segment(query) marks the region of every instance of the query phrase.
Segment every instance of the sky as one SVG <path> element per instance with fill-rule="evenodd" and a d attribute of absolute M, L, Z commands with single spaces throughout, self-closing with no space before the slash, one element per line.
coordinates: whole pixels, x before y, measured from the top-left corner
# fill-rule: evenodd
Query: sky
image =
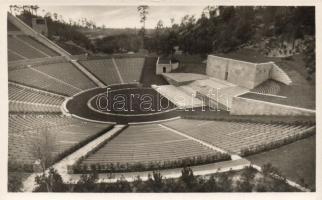
<path fill-rule="evenodd" d="M 82 18 L 86 18 L 95 22 L 99 26 L 104 25 L 109 28 L 137 28 L 141 27 L 139 15 L 137 11 L 137 6 L 40 6 L 40 9 L 38 10 L 38 14 L 42 15 L 46 12 L 57 13 L 58 15 L 62 15 L 63 19 L 66 21 L 71 18 L 75 21 Z M 184 15 L 195 15 L 196 18 L 199 18 L 205 6 L 150 6 L 149 11 L 147 18 L 146 24 L 146 28 L 155 28 L 158 21 L 161 19 L 165 27 L 166 26 L 170 26 L 171 24 L 170 18 L 175 18 L 175 23 L 179 23 Z M 43 12 L 44 8 L 45 12 Z"/>

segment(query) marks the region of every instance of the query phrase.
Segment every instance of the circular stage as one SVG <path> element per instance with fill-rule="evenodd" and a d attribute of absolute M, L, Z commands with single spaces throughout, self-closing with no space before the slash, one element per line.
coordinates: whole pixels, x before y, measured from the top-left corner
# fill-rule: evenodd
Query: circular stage
<path fill-rule="evenodd" d="M 124 84 L 120 85 L 115 85 L 104 88 L 93 88 L 79 93 L 68 99 L 64 104 L 64 111 L 71 115 L 85 120 L 92 121 L 123 124 L 132 123 L 150 122 L 170 119 L 179 116 L 178 112 L 176 111 L 176 107 L 173 103 L 153 89 L 134 84 Z"/>

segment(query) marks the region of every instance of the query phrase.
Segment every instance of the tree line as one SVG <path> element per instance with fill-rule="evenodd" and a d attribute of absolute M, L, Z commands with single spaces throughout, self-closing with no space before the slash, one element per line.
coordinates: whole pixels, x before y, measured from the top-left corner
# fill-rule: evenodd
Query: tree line
<path fill-rule="evenodd" d="M 94 45 L 92 43 L 86 35 L 79 30 L 82 28 L 84 28 L 84 26 L 75 22 L 66 22 L 57 16 L 59 15 L 55 13 L 52 16 L 52 14 L 48 12 L 43 18 L 46 20 L 48 29 L 48 38 L 57 42 L 62 43 L 68 41 L 72 41 L 76 44 L 86 49 L 91 51 L 95 51 Z M 30 10 L 25 8 L 17 11 L 18 12 L 16 16 L 26 23 L 27 25 L 32 26 L 32 18 L 36 18 L 40 17 Z"/>
<path fill-rule="evenodd" d="M 81 30 L 97 28 L 94 22 L 91 22 L 85 19 L 74 21 L 65 22 L 59 14 L 47 12 L 45 16 L 48 25 L 49 33 L 49 37 L 57 35 L 64 41 L 70 40 L 83 47 L 94 52 L 101 52 L 109 54 L 116 53 L 125 53 L 131 51 L 136 52 L 143 48 L 155 53 L 166 55 L 173 55 L 175 46 L 178 46 L 185 54 L 195 54 L 206 55 L 210 53 L 226 53 L 237 49 L 251 43 L 255 44 L 261 41 L 265 38 L 272 38 L 279 41 L 281 45 L 285 41 L 293 43 L 298 39 L 302 39 L 308 36 L 313 37 L 306 44 L 307 48 L 304 52 L 306 66 L 307 70 L 311 75 L 315 73 L 315 8 L 311 6 L 217 6 L 219 7 L 208 6 L 204 8 L 200 16 L 187 15 L 182 18 L 180 22 L 174 24 L 174 19 L 170 19 L 172 23 L 170 27 L 165 27 L 162 20 L 158 21 L 152 33 L 147 33 L 145 27 L 145 23 L 149 16 L 149 6 L 138 6 L 137 10 L 143 27 L 137 33 L 114 35 L 91 41 Z M 37 16 L 38 6 L 10 6 L 11 12 L 18 12 L 17 15 L 29 24 L 31 24 L 31 17 Z"/>
<path fill-rule="evenodd" d="M 173 23 L 171 27 L 163 27 L 162 21 L 158 22 L 155 28 L 154 34 L 147 38 L 146 48 L 151 50 L 168 54 L 174 52 L 173 47 L 177 45 L 185 52 L 191 54 L 207 54 L 213 52 L 229 52 L 248 42 L 256 42 L 266 37 L 272 37 L 279 38 L 281 42 L 285 41 L 292 42 L 299 38 L 304 38 L 305 35 L 315 36 L 315 11 L 314 7 L 285 7 L 271 6 L 267 7 L 251 6 L 226 6 L 212 7 L 208 6 L 203 11 L 197 20 L 196 16 L 187 15 L 183 17 L 180 23 Z"/>
<path fill-rule="evenodd" d="M 98 182 L 98 173 L 85 174 L 81 175 L 80 179 L 75 183 L 64 183 L 61 176 L 55 169 L 51 168 L 48 173 L 44 173 L 35 178 L 36 186 L 33 192 L 295 192 L 299 190 L 288 185 L 285 178 L 281 174 L 278 169 L 269 164 L 265 164 L 262 168 L 262 173 L 250 166 L 238 171 L 219 172 L 206 176 L 196 176 L 190 167 L 186 167 L 182 168 L 180 178 L 166 178 L 158 171 L 154 171 L 148 175 L 148 179 L 144 182 L 138 175 L 133 182 L 129 182 L 122 176 L 114 183 L 106 183 Z M 21 182 L 9 176 L 8 191 L 20 191 L 22 186 Z"/>

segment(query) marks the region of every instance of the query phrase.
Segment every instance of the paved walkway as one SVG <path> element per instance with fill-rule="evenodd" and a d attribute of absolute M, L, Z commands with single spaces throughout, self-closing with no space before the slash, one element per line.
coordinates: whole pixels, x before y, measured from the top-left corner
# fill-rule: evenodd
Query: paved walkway
<path fill-rule="evenodd" d="M 101 87 L 106 87 L 106 85 L 99 80 L 91 73 L 84 67 L 79 63 L 75 60 L 71 60 L 72 64 L 74 64 L 74 66 L 75 66 L 84 74 L 98 86 Z"/>
<path fill-rule="evenodd" d="M 295 182 L 290 180 L 286 178 L 286 183 L 293 187 L 298 189 L 303 192 L 310 192 L 311 190 L 300 185 Z M 258 170 L 258 171 L 262 171 L 262 168 L 260 166 L 252 164 L 252 167 Z M 275 176 L 277 178 L 281 178 L 277 175 L 272 175 Z"/>
<path fill-rule="evenodd" d="M 112 60 L 114 66 L 116 70 L 118 75 L 121 82 L 122 83 L 124 83 L 124 81 L 122 77 L 117 64 L 116 63 L 115 59 L 113 57 Z"/>
<path fill-rule="evenodd" d="M 193 171 L 194 175 L 206 175 L 213 174 L 219 172 L 226 172 L 232 170 L 240 170 L 247 166 L 250 166 L 250 161 L 243 159 L 236 160 L 232 160 L 209 164 L 203 165 L 194 166 L 190 167 Z M 143 172 L 137 172 L 115 173 L 111 174 L 105 173 L 99 174 L 99 178 L 98 182 L 107 183 L 112 183 L 118 181 L 116 180 L 124 179 L 130 182 L 136 180 L 138 176 L 144 181 L 148 179 L 149 174 L 152 175 L 153 171 L 145 171 Z M 182 168 L 176 168 L 172 169 L 158 170 L 164 178 L 179 178 L 182 174 L 181 172 Z M 79 179 L 81 174 L 74 174 L 69 177 L 71 177 L 70 181 L 76 183 Z"/>

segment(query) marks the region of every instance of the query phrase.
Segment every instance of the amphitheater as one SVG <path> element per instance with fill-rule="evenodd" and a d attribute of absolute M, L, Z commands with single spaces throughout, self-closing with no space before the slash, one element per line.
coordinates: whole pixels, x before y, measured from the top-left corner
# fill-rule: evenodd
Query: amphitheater
<path fill-rule="evenodd" d="M 8 76 L 9 106 L 9 136 L 8 157 L 9 167 L 19 167 L 28 172 L 37 172 L 39 161 L 35 152 L 35 146 L 43 141 L 44 133 L 49 133 L 53 165 L 64 174 L 63 178 L 67 180 L 72 177 L 95 170 L 101 173 L 146 171 L 160 169 L 180 168 L 185 165 L 201 166 L 207 164 L 216 163 L 222 167 L 226 165 L 233 169 L 234 165 L 241 167 L 250 164 L 244 156 L 276 147 L 305 137 L 315 129 L 314 123 L 279 123 L 251 120 L 253 116 L 265 117 L 276 116 L 289 118 L 301 116 L 315 116 L 314 104 L 304 105 L 300 99 L 282 95 L 284 91 L 297 86 L 292 74 L 286 73 L 274 63 L 250 63 L 227 58 L 208 55 L 206 74 L 186 73 L 164 73 L 160 75 L 155 74 L 157 57 L 149 56 L 120 56 L 97 58 L 88 58 L 72 55 L 50 40 L 35 31 L 19 19 L 8 13 Z M 99 95 L 117 100 L 121 97 L 115 109 L 106 109 L 98 108 L 97 102 L 102 100 Z M 132 106 L 128 108 L 126 104 L 131 95 L 136 96 L 131 99 Z M 147 103 L 145 97 L 152 101 L 151 105 Z M 148 109 L 142 111 L 142 105 Z"/>

